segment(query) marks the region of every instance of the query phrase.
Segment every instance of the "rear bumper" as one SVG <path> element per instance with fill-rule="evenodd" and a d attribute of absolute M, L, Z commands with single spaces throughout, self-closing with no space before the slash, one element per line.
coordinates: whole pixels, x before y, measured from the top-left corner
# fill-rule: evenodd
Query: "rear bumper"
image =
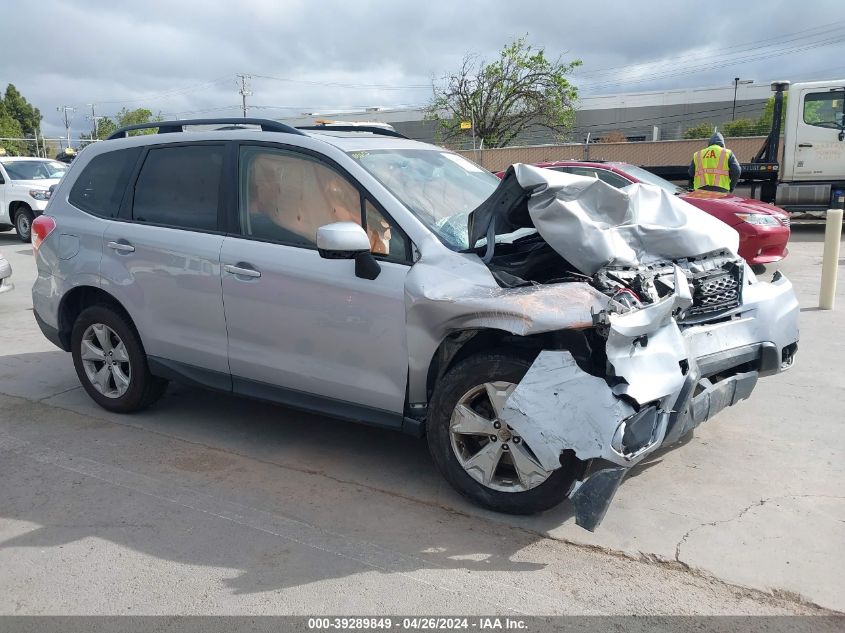
<path fill-rule="evenodd" d="M 40 329 L 46 338 L 52 343 L 64 351 L 69 351 L 61 340 L 58 329 L 49 325 L 39 316 L 37 312 L 34 312 L 35 319 Z"/>

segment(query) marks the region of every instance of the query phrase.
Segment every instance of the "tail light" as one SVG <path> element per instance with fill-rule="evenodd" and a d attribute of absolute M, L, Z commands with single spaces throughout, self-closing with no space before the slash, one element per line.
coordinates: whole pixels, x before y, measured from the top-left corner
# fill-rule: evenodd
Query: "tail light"
<path fill-rule="evenodd" d="M 33 254 L 37 254 L 39 248 L 42 243 L 56 227 L 56 222 L 54 217 L 46 215 L 41 215 L 34 219 L 31 226 L 31 238 Z"/>

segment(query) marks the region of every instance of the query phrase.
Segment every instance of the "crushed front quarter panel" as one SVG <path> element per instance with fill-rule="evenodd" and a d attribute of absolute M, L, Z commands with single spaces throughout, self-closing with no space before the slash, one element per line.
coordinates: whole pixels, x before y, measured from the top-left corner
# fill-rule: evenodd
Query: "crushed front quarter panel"
<path fill-rule="evenodd" d="M 525 336 L 555 331 L 592 328 L 594 314 L 606 308 L 610 299 L 588 284 L 581 282 L 570 282 L 514 288 L 503 288 L 497 285 L 489 270 L 476 255 L 429 249 L 410 270 L 405 283 L 407 331 L 409 356 L 409 402 L 423 402 L 427 401 L 426 384 L 430 363 L 441 342 L 452 333 L 465 331 L 498 330 L 519 336 Z"/>

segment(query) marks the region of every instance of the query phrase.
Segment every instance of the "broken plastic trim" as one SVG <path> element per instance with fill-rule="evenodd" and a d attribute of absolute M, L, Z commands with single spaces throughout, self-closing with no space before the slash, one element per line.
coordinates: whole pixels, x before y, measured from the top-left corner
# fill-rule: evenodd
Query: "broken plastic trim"
<path fill-rule="evenodd" d="M 624 467 L 609 467 L 594 472 L 587 476 L 583 481 L 578 483 L 569 496 L 575 510 L 576 524 L 589 531 L 594 532 L 605 516 L 615 494 L 628 470 Z"/>

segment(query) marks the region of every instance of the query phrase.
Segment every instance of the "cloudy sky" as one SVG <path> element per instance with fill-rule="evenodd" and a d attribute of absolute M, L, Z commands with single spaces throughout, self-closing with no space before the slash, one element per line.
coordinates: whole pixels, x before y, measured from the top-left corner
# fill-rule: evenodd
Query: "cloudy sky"
<path fill-rule="evenodd" d="M 706 2 L 594 0 L 590 2 L 443 0 L 416 1 L 322 0 L 157 1 L 125 3 L 106 0 L 5 0 L 0 32 L 5 49 L 0 60 L 0 84 L 12 83 L 42 111 L 45 135 L 65 134 L 58 106 L 73 105 L 72 134 L 90 130 L 90 104 L 94 102 L 97 114 L 112 115 L 121 108 L 147 107 L 166 116 L 233 116 L 241 113 L 236 74 L 251 74 L 250 115 L 278 118 L 304 113 L 371 107 L 412 107 L 425 104 L 431 97 L 431 82 L 456 69 L 465 52 L 491 58 L 508 42 L 522 34 L 549 54 L 584 60 L 574 80 L 583 95 L 731 84 L 735 75 L 763 84 L 771 80 L 845 77 L 845 21 L 840 0 L 768 0 L 764 2 Z"/>

